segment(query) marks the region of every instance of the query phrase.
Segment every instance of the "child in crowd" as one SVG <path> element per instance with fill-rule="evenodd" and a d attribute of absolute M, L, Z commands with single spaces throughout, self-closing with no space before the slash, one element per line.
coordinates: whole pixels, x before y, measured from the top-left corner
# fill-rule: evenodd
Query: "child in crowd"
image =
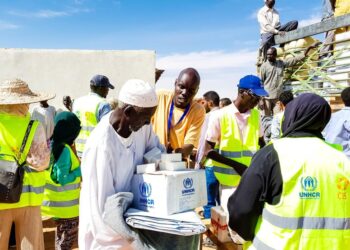
<path fill-rule="evenodd" d="M 56 223 L 55 245 L 55 249 L 72 249 L 74 242 L 77 242 L 79 217 L 79 203 L 81 176 L 80 163 L 75 151 L 73 144 L 79 133 L 81 128 L 80 122 L 76 115 L 70 112 L 65 111 L 58 114 L 55 118 L 55 125 L 52 137 L 51 146 L 52 148 L 50 166 L 46 173 L 46 182 L 44 196 L 44 200 L 42 206 L 42 215 L 53 217 Z"/>

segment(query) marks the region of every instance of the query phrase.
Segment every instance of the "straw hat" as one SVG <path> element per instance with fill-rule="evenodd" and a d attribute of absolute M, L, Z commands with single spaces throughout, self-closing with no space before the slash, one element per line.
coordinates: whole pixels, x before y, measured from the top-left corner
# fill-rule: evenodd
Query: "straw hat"
<path fill-rule="evenodd" d="M 22 104 L 26 104 L 38 102 L 46 100 L 52 99 L 56 96 L 54 94 L 38 93 L 33 93 L 29 88 L 27 83 L 19 79 L 15 79 L 13 80 L 8 80 L 1 83 L 0 84 L 0 105 Z"/>

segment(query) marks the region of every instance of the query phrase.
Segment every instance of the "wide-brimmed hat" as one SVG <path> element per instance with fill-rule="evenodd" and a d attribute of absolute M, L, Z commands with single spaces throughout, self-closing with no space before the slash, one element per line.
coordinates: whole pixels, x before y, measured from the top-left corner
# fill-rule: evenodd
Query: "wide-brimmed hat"
<path fill-rule="evenodd" d="M 0 84 L 0 105 L 22 104 L 26 104 L 38 102 L 52 99 L 56 96 L 54 94 L 40 93 L 33 93 L 29 88 L 27 83 L 19 79 L 16 79 L 12 80 L 7 80 L 1 83 Z"/>

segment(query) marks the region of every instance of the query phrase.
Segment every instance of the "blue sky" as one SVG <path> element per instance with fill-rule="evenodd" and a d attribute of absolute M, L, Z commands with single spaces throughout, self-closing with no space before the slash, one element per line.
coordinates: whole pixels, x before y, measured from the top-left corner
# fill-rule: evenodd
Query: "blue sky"
<path fill-rule="evenodd" d="M 241 76 L 250 73 L 255 74 L 254 65 L 258 48 L 259 32 L 256 13 L 264 4 L 264 0 L 121 0 L 2 0 L 0 10 L 0 47 L 7 48 L 83 49 L 114 50 L 133 50 L 144 49 L 155 50 L 157 54 L 157 66 L 166 70 L 161 79 L 156 85 L 160 88 L 172 88 L 174 80 L 181 69 L 191 66 L 197 68 L 202 77 L 202 81 L 199 95 L 209 90 L 215 90 L 223 97 L 233 97 L 235 91 L 235 85 Z M 321 8 L 321 0 L 276 0 L 276 7 L 280 12 L 282 23 L 294 19 L 301 21 L 301 25 L 311 24 L 320 20 Z"/>

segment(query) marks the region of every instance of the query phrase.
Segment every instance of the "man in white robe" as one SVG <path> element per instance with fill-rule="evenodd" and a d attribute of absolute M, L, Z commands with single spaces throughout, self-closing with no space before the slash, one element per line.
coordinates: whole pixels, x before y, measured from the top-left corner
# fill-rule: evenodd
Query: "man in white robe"
<path fill-rule="evenodd" d="M 83 154 L 81 167 L 83 180 L 80 199 L 79 249 L 131 249 L 130 242 L 123 238 L 102 221 L 105 215 L 104 211 L 104 207 L 107 197 L 119 192 L 131 192 L 131 180 L 134 173 L 136 165 L 143 163 L 143 155 L 154 147 L 159 148 L 163 153 L 166 149 L 161 145 L 150 124 L 151 117 L 155 111 L 158 103 L 156 93 L 152 86 L 140 80 L 128 80 L 119 91 L 118 107 L 113 111 L 105 116 L 93 131 L 88 140 Z"/>

